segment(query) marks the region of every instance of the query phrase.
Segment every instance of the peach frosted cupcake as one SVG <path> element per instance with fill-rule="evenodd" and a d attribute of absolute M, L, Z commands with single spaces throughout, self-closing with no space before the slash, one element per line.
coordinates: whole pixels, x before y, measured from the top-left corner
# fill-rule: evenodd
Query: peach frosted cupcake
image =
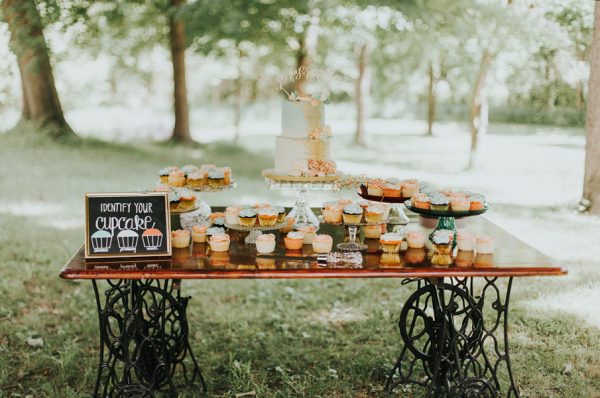
<path fill-rule="evenodd" d="M 474 235 L 467 232 L 459 232 L 456 237 L 458 250 L 461 251 L 473 251 L 475 250 L 475 246 L 476 240 Z"/>
<path fill-rule="evenodd" d="M 428 210 L 431 209 L 431 199 L 428 195 L 424 194 L 420 193 L 422 194 L 418 194 L 414 197 L 411 200 L 413 206 L 420 209 L 424 209 Z"/>
<path fill-rule="evenodd" d="M 380 236 L 380 243 L 382 247 L 383 253 L 397 253 L 400 251 L 400 247 L 403 239 L 401 234 L 397 233 L 387 233 Z"/>
<path fill-rule="evenodd" d="M 189 210 L 193 208 L 195 204 L 196 200 L 196 195 L 190 192 L 186 192 L 184 191 L 180 193 L 180 200 L 179 209 L 182 210 Z"/>
<path fill-rule="evenodd" d="M 343 207 L 336 203 L 327 206 L 322 210 L 323 218 L 326 223 L 342 223 L 342 211 Z"/>
<path fill-rule="evenodd" d="M 384 198 L 385 197 L 396 198 L 400 198 L 402 195 L 402 189 L 400 185 L 392 183 L 387 183 L 385 184 L 384 184 L 382 189 Z"/>
<path fill-rule="evenodd" d="M 384 221 L 383 220 L 384 209 L 383 206 L 376 204 L 378 205 L 372 205 L 368 206 L 365 212 L 365 218 L 366 222 L 372 223 L 376 223 Z"/>
<path fill-rule="evenodd" d="M 421 231 L 411 231 L 406 234 L 406 236 L 407 244 L 408 248 L 418 249 L 423 248 L 425 247 L 425 243 L 426 237 L 425 233 Z"/>
<path fill-rule="evenodd" d="M 257 252 L 262 254 L 266 254 L 271 253 L 275 250 L 276 245 L 275 234 L 264 234 L 258 236 L 255 241 Z"/>
<path fill-rule="evenodd" d="M 268 207 L 270 208 L 262 208 L 258 210 L 258 220 L 260 225 L 264 227 L 269 227 L 275 225 L 277 221 L 278 217 L 278 213 L 275 209 Z"/>
<path fill-rule="evenodd" d="M 198 243 L 206 243 L 206 232 L 209 226 L 205 225 L 196 225 L 192 227 L 192 238 L 193 242 Z"/>
<path fill-rule="evenodd" d="M 462 212 L 471 210 L 470 209 L 470 201 L 467 199 L 461 196 L 457 197 L 455 197 L 450 200 L 450 209 L 453 211 Z"/>
<path fill-rule="evenodd" d="M 313 251 L 318 254 L 325 254 L 331 252 L 333 245 L 333 238 L 328 235 L 320 234 L 322 235 L 316 235 L 312 241 Z"/>
<path fill-rule="evenodd" d="M 229 250 L 230 242 L 230 236 L 224 233 L 220 234 L 215 234 L 210 237 L 209 241 L 210 247 L 212 252 L 225 252 Z"/>
<path fill-rule="evenodd" d="M 483 196 L 479 195 L 474 195 L 469 198 L 470 200 L 470 210 L 474 211 L 475 210 L 482 210 L 484 207 L 485 200 Z"/>
<path fill-rule="evenodd" d="M 183 230 L 179 229 L 171 232 L 171 243 L 173 248 L 185 248 L 189 246 L 190 240 L 190 232 L 187 230 Z"/>
<path fill-rule="evenodd" d="M 186 181 L 185 175 L 183 171 L 182 171 L 178 169 L 177 170 L 173 170 L 169 173 L 168 177 L 167 182 L 170 186 L 178 187 L 182 187 L 185 185 Z"/>
<path fill-rule="evenodd" d="M 349 224 L 359 224 L 362 218 L 363 210 L 360 206 L 354 204 L 350 204 L 343 208 L 343 219 L 344 223 Z"/>
<path fill-rule="evenodd" d="M 372 179 L 367 182 L 367 187 L 368 195 L 375 196 L 383 196 L 383 188 L 386 182 L 384 180 L 376 179 Z"/>
<path fill-rule="evenodd" d="M 304 236 L 301 232 L 293 231 L 287 234 L 284 238 L 284 240 L 285 248 L 289 250 L 301 250 L 304 244 Z"/>
<path fill-rule="evenodd" d="M 312 242 L 316 235 L 316 227 L 315 227 L 311 225 L 306 225 L 299 228 L 298 227 L 298 231 L 304 234 L 304 244 L 312 244 Z"/>
<path fill-rule="evenodd" d="M 488 236 L 481 236 L 476 238 L 476 250 L 477 254 L 492 254 L 494 251 L 494 242 L 492 238 Z"/>
<path fill-rule="evenodd" d="M 242 209 L 238 206 L 230 206 L 226 208 L 225 213 L 225 220 L 227 224 L 232 225 L 237 225 L 238 223 L 238 216 L 241 210 Z"/>

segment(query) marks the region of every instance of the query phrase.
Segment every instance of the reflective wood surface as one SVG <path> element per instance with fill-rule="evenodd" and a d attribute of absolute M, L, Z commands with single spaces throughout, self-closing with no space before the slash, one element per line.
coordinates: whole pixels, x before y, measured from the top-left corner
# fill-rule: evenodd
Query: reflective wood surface
<path fill-rule="evenodd" d="M 163 259 L 89 260 L 85 261 L 83 245 L 61 271 L 60 276 L 67 279 L 228 279 L 255 278 L 357 278 L 380 277 L 408 278 L 413 277 L 488 276 L 528 276 L 563 275 L 567 272 L 547 256 L 510 234 L 482 216 L 468 218 L 467 229 L 479 235 L 489 235 L 494 239 L 496 248 L 493 255 L 474 255 L 470 252 L 454 251 L 453 264 L 446 266 L 435 266 L 430 263 L 432 252 L 425 249 L 410 249 L 397 255 L 381 254 L 378 240 L 367 239 L 363 241 L 370 247 L 363 255 L 363 265 L 357 268 L 318 264 L 311 245 L 306 245 L 300 251 L 286 251 L 281 234 L 277 233 L 277 246 L 275 252 L 269 255 L 258 255 L 255 246 L 244 243 L 245 234 L 230 230 L 231 243 L 229 252 L 223 253 L 211 252 L 207 244 L 193 244 L 187 249 L 174 249 L 172 259 Z M 332 235 L 334 239 L 334 246 L 344 239 L 344 227 L 321 225 L 319 232 Z"/>

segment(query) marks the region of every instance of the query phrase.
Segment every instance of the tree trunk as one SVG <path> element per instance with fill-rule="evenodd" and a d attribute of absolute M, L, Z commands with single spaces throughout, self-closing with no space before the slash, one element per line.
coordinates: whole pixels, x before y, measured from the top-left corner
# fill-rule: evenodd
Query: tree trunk
<path fill-rule="evenodd" d="M 358 59 L 358 76 L 355 83 L 356 119 L 356 129 L 354 139 L 355 144 L 363 146 L 365 145 L 365 121 L 364 123 L 365 115 L 365 105 L 366 97 L 368 94 L 370 84 L 369 83 L 369 77 L 367 76 L 368 58 L 368 45 L 365 43 L 360 47 Z"/>
<path fill-rule="evenodd" d="M 474 85 L 471 99 L 469 117 L 469 125 L 471 136 L 471 145 L 469 161 L 467 168 L 471 169 L 474 165 L 476 152 L 478 145 L 478 140 L 481 127 L 485 124 L 481 112 L 486 100 L 484 97 L 484 91 L 487 74 L 491 61 L 491 57 L 487 50 L 484 50 L 479 68 Z"/>
<path fill-rule="evenodd" d="M 43 32 L 42 21 L 34 0 L 3 0 L 1 4 L 2 11 L 10 31 L 10 45 L 16 55 L 20 74 L 23 94 L 22 120 L 28 120 L 37 123 L 52 136 L 56 138 L 73 135 L 73 131 L 66 121 L 63 112 L 56 89 L 48 49 Z"/>
<path fill-rule="evenodd" d="M 170 44 L 173 68 L 174 90 L 174 107 L 175 121 L 173 130 L 171 140 L 180 143 L 188 143 L 193 142 L 190 132 L 189 125 L 189 112 L 187 98 L 186 78 L 185 57 L 185 50 L 186 46 L 184 21 L 174 15 L 178 7 L 183 4 L 186 0 L 170 0 L 171 7 L 170 24 Z"/>
<path fill-rule="evenodd" d="M 234 141 L 237 143 L 239 140 L 240 134 L 242 110 L 243 96 L 243 67 L 242 63 L 243 59 L 243 54 L 242 50 L 238 49 L 238 77 L 236 83 L 236 94 L 235 113 L 234 117 L 235 133 Z"/>
<path fill-rule="evenodd" d="M 586 125 L 586 151 L 584 181 L 583 196 L 582 203 L 584 209 L 596 214 L 600 214 L 600 5 L 596 1 L 594 16 L 594 27 L 591 52 L 590 71 Z"/>
<path fill-rule="evenodd" d="M 436 84 L 433 67 L 433 64 L 430 62 L 428 70 L 428 76 L 429 80 L 428 89 L 428 124 L 427 135 L 432 136 L 433 134 L 432 128 L 435 119 L 436 101 Z"/>
<path fill-rule="evenodd" d="M 310 63 L 310 58 L 308 54 L 306 35 L 300 39 L 300 47 L 297 54 L 297 70 L 304 67 L 308 70 Z M 305 86 L 307 79 L 306 75 L 304 74 L 294 81 L 293 86 L 294 90 L 301 95 L 307 95 L 306 91 Z"/>
<path fill-rule="evenodd" d="M 312 8 L 309 13 L 311 19 L 303 35 L 300 40 L 300 47 L 297 56 L 297 68 L 304 67 L 308 70 L 316 53 L 317 49 L 318 38 L 320 19 L 320 8 Z M 294 81 L 293 89 L 301 95 L 307 95 L 306 89 L 307 77 L 305 75 Z"/>
<path fill-rule="evenodd" d="M 576 89 L 576 106 L 577 110 L 583 110 L 585 105 L 584 88 L 584 82 L 580 80 L 580 81 L 577 82 Z"/>

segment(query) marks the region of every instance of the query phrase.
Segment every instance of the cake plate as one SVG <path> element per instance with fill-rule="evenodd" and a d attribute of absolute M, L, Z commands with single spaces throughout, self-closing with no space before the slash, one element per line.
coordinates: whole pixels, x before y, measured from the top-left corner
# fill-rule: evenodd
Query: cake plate
<path fill-rule="evenodd" d="M 435 228 L 429 236 L 430 241 L 432 241 L 434 233 L 439 230 L 449 230 L 453 231 L 453 247 L 456 247 L 456 237 L 457 233 L 455 225 L 455 219 L 458 218 L 468 217 L 480 215 L 486 212 L 490 207 L 488 203 L 485 203 L 483 208 L 479 210 L 459 211 L 454 211 L 450 210 L 444 211 L 439 211 L 428 209 L 423 209 L 413 206 L 410 199 L 404 203 L 407 209 L 424 217 L 431 218 L 438 218 L 438 222 Z"/>
<path fill-rule="evenodd" d="M 245 243 L 250 244 L 256 244 L 256 238 L 261 235 L 263 231 L 273 231 L 278 230 L 286 226 L 288 222 L 284 221 L 285 222 L 277 223 L 272 226 L 265 226 L 255 225 L 251 227 L 247 226 L 243 226 L 238 224 L 234 224 L 224 223 L 226 228 L 238 231 L 249 232 L 245 239 Z"/>
<path fill-rule="evenodd" d="M 404 211 L 405 203 L 409 198 L 403 197 L 396 197 L 376 196 L 368 194 L 367 187 L 361 184 L 361 185 L 357 191 L 357 194 L 362 198 L 369 201 L 375 202 L 386 203 L 391 204 L 390 215 L 388 218 L 388 223 L 392 224 L 396 224 L 405 225 L 409 223 L 409 219 Z"/>
<path fill-rule="evenodd" d="M 233 181 L 231 183 L 227 185 L 217 186 L 216 187 L 208 186 L 204 185 L 200 187 L 192 187 L 186 186 L 186 188 L 197 192 L 221 192 L 221 191 L 233 189 L 237 187 L 237 183 Z"/>
<path fill-rule="evenodd" d="M 308 225 L 318 228 L 319 224 L 319 220 L 310 207 L 307 198 L 308 191 L 330 191 L 339 190 L 340 174 L 328 176 L 318 177 L 300 177 L 281 175 L 278 174 L 272 169 L 263 170 L 263 175 L 271 190 L 298 190 L 298 196 L 294 206 L 287 216 L 294 218 L 295 222 L 294 227 L 297 228 Z"/>

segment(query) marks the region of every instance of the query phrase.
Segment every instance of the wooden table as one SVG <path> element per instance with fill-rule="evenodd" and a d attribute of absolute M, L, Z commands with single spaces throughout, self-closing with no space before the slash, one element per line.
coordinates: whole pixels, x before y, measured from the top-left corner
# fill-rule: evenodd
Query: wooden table
<path fill-rule="evenodd" d="M 286 253 L 280 235 L 275 254 L 257 256 L 255 247 L 243 243 L 244 236 L 230 230 L 232 241 L 229 253 L 211 253 L 206 244 L 196 244 L 188 249 L 175 249 L 172 259 L 129 259 L 121 261 L 85 261 L 82 246 L 62 270 L 60 276 L 66 279 L 92 279 L 99 317 L 100 341 L 100 359 L 94 396 L 153 396 L 155 391 L 163 390 L 176 397 L 176 378 L 206 391 L 206 385 L 188 340 L 189 331 L 186 316 L 188 298 L 181 295 L 181 279 L 358 278 L 401 278 L 401 284 L 412 287 L 414 291 L 403 306 L 398 323 L 403 344 L 396 364 L 390 372 L 385 388 L 391 392 L 398 386 L 411 384 L 424 390 L 427 396 L 484 397 L 519 397 L 519 390 L 512 372 L 508 341 L 508 309 L 513 277 L 563 275 L 567 272 L 542 253 L 521 241 L 481 216 L 468 219 L 468 230 L 492 236 L 496 243 L 495 254 L 474 256 L 463 252 L 457 254 L 453 265 L 442 267 L 431 265 L 426 249 L 410 249 L 398 255 L 381 255 L 377 241 L 366 240 L 370 250 L 364 254 L 362 267 L 341 267 L 317 263 L 310 246 L 305 245 L 302 251 Z M 320 231 L 334 236 L 334 245 L 344 239 L 344 228 L 322 225 Z M 103 293 L 99 288 L 99 279 L 109 283 Z"/>

